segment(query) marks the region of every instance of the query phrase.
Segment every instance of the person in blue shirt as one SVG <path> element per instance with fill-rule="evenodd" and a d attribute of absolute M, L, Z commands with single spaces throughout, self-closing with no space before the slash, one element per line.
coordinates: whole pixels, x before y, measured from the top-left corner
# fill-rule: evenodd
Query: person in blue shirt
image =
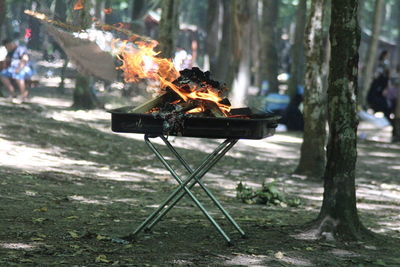
<path fill-rule="evenodd" d="M 6 59 L 7 63 L 7 67 L 0 72 L 0 80 L 8 90 L 11 96 L 15 98 L 15 89 L 11 79 L 13 79 L 18 87 L 21 95 L 22 101 L 26 101 L 28 97 L 29 93 L 26 87 L 26 80 L 31 78 L 33 74 L 33 70 L 30 64 L 29 59 L 27 47 L 23 45 L 18 45 L 16 41 L 10 40 L 6 40 L 2 42 L 6 48 L 8 53 Z"/>

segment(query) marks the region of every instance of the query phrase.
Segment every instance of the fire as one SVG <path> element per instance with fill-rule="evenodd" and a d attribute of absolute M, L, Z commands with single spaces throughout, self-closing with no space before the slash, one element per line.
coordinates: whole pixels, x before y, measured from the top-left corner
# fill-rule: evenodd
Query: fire
<path fill-rule="evenodd" d="M 230 106 L 220 103 L 222 99 L 218 92 L 209 85 L 205 84 L 200 85 L 189 85 L 189 91 L 187 86 L 184 88 L 173 83 L 180 75 L 179 71 L 175 68 L 171 59 L 158 57 L 159 53 L 153 50 L 158 44 L 158 42 L 154 40 L 148 41 L 137 41 L 133 43 L 126 40 L 125 41 L 115 40 L 113 43 L 114 52 L 122 63 L 122 65 L 117 69 L 121 69 L 124 73 L 124 78 L 126 82 L 137 82 L 143 79 L 151 79 L 159 82 L 161 89 L 164 89 L 168 87 L 178 94 L 182 100 L 186 102 L 191 99 L 195 100 L 203 100 L 213 102 L 227 116 L 230 110 Z M 199 101 L 199 106 L 189 111 L 188 113 L 193 113 L 205 111 L 204 105 Z"/>
<path fill-rule="evenodd" d="M 75 4 L 73 9 L 75 10 L 79 10 L 84 8 L 84 4 L 85 0 L 77 0 L 77 2 Z"/>
<path fill-rule="evenodd" d="M 124 72 L 124 78 L 126 82 L 137 82 L 143 79 L 150 79 L 158 82 L 159 86 L 162 90 L 171 89 L 185 102 L 192 100 L 190 104 L 197 103 L 193 109 L 188 111 L 188 113 L 204 112 L 208 109 L 219 109 L 223 115 L 229 116 L 230 106 L 222 103 L 221 90 L 214 88 L 209 84 L 205 83 L 200 84 L 194 83 L 179 84 L 179 82 L 173 82 L 180 77 L 180 72 L 175 68 L 171 59 L 159 57 L 159 53 L 154 50 L 159 43 L 144 36 L 137 35 L 124 28 L 123 22 L 116 25 L 108 25 L 97 22 L 93 25 L 103 30 L 114 31 L 118 31 L 130 36 L 129 40 L 122 40 L 117 39 L 113 41 L 112 45 L 114 53 L 122 63 L 118 68 Z M 74 26 L 51 19 L 43 14 L 25 9 L 25 13 L 38 19 L 55 25 L 65 29 L 77 32 L 82 30 L 78 27 Z M 84 8 L 85 0 L 77 0 L 74 6 L 75 11 Z M 208 103 L 215 103 L 211 105 Z"/>

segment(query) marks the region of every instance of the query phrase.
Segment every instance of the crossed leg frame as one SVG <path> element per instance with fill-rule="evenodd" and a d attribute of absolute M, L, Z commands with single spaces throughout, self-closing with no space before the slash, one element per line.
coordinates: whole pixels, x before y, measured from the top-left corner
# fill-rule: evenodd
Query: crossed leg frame
<path fill-rule="evenodd" d="M 129 239 L 133 239 L 140 231 L 145 230 L 150 231 L 172 208 L 187 194 L 226 241 L 231 245 L 231 240 L 230 238 L 190 190 L 197 184 L 201 187 L 206 194 L 224 215 L 227 219 L 241 235 L 243 237 L 245 237 L 245 233 L 210 191 L 200 179 L 239 141 L 236 139 L 227 139 L 223 142 L 211 153 L 205 158 L 197 169 L 193 170 L 180 154 L 175 149 L 164 135 L 154 136 L 145 135 L 144 138 L 146 143 L 164 166 L 171 174 L 179 184 L 179 185 L 159 207 L 141 224 L 137 228 L 132 234 L 127 237 Z M 160 137 L 175 156 L 188 172 L 189 176 L 183 181 L 150 140 L 150 138 L 154 138 L 156 137 Z"/>

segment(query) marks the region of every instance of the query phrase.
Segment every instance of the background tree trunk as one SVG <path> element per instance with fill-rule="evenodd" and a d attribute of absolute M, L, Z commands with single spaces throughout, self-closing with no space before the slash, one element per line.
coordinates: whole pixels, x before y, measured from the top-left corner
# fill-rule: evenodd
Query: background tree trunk
<path fill-rule="evenodd" d="M 6 0 L 0 0 L 0 40 L 3 40 L 3 27 L 6 16 L 7 11 Z"/>
<path fill-rule="evenodd" d="M 278 42 L 277 29 L 277 23 L 279 11 L 280 0 L 263 0 L 263 4 L 261 26 L 261 34 L 260 38 L 261 42 L 261 51 L 260 56 L 261 60 L 260 69 L 260 79 L 262 83 L 264 80 L 268 81 L 269 88 L 268 92 L 273 92 L 277 93 L 279 90 L 279 84 L 277 79 L 279 66 L 278 61 L 278 55 L 276 46 Z"/>
<path fill-rule="evenodd" d="M 260 22 L 259 9 L 261 1 L 255 0 L 253 8 L 254 12 L 251 16 L 250 21 L 251 41 L 251 62 L 252 62 L 251 66 L 252 84 L 260 88 L 261 90 L 261 80 L 260 75 L 261 63 L 260 59 L 261 51 L 261 38 L 260 34 L 261 34 Z"/>
<path fill-rule="evenodd" d="M 379 38 L 380 32 L 382 27 L 384 0 L 375 0 L 375 7 L 374 18 L 372 27 L 371 40 L 368 46 L 366 57 L 366 64 L 363 73 L 363 81 L 361 89 L 360 96 L 358 100 L 361 105 L 366 105 L 366 98 L 371 82 L 373 78 L 373 71 L 376 60 Z"/>
<path fill-rule="evenodd" d="M 55 5 L 55 9 L 54 19 L 58 20 L 62 22 L 65 22 L 67 19 L 67 13 L 66 11 L 68 7 L 66 1 L 62 0 L 56 0 Z"/>
<path fill-rule="evenodd" d="M 397 89 L 397 97 L 395 113 L 395 117 L 392 124 L 393 128 L 392 133 L 392 142 L 400 142 L 400 89 L 398 86 Z M 396 69 L 397 75 L 400 75 L 400 34 L 398 31 L 397 40 L 397 53 L 396 57 L 397 63 Z M 400 1 L 399 1 L 397 2 L 396 3 L 396 8 L 398 13 L 397 20 L 398 29 L 400 29 L 400 15 L 399 17 L 400 11 Z"/>
<path fill-rule="evenodd" d="M 161 18 L 159 26 L 159 49 L 161 52 L 160 57 L 173 58 L 176 42 L 177 33 L 179 30 L 179 16 L 178 14 L 179 0 L 162 0 L 162 11 Z"/>
<path fill-rule="evenodd" d="M 326 97 L 324 89 L 323 76 L 324 51 L 324 33 L 323 26 L 326 4 L 325 0 L 312 0 L 310 13 L 306 30 L 306 70 L 304 100 L 304 110 L 303 114 L 304 118 L 304 130 L 303 141 L 301 149 L 300 161 L 295 173 L 306 175 L 310 177 L 321 178 L 325 168 L 325 150 L 326 128 L 326 113 L 324 104 Z"/>
<path fill-rule="evenodd" d="M 146 14 L 148 11 L 148 5 L 146 4 L 147 0 L 131 0 L 132 2 L 132 10 L 131 14 L 132 24 L 132 31 L 138 34 L 144 34 L 145 30 L 145 26 L 144 23 L 143 18 Z"/>
<path fill-rule="evenodd" d="M 217 65 L 217 69 L 215 74 L 215 79 L 227 84 L 228 88 L 231 88 L 233 79 L 234 68 L 233 63 L 233 28 L 234 30 L 233 21 L 233 1 L 229 0 L 222 0 L 223 12 L 222 38 L 219 44 L 219 51 Z"/>
<path fill-rule="evenodd" d="M 303 65 L 304 61 L 304 37 L 306 21 L 307 5 L 307 0 L 300 0 L 298 6 L 296 14 L 296 27 L 295 32 L 294 41 L 291 52 L 292 57 L 291 66 L 291 70 L 288 88 L 288 93 L 292 100 L 296 94 L 298 85 L 303 84 L 304 76 L 304 69 Z"/>
<path fill-rule="evenodd" d="M 218 57 L 218 53 L 219 53 L 218 49 L 220 26 L 220 15 L 221 11 L 220 4 L 221 6 L 220 0 L 208 0 L 207 17 L 207 27 L 206 32 L 207 30 L 206 43 L 206 48 L 209 67 L 211 74 L 216 73 L 217 69 Z"/>
<path fill-rule="evenodd" d="M 88 75 L 81 74 L 79 73 L 76 78 L 75 88 L 73 94 L 73 103 L 72 107 L 76 109 L 93 109 L 97 107 L 102 107 L 96 96 L 92 90 L 91 86 L 92 80 Z M 91 23 L 91 17 L 89 13 L 91 8 L 90 1 L 85 1 L 84 9 L 73 11 L 74 22 L 78 25 L 83 29 L 87 29 Z"/>
<path fill-rule="evenodd" d="M 234 63 L 237 68 L 236 76 L 234 80 L 230 97 L 232 106 L 236 107 L 240 107 L 244 106 L 247 98 L 248 88 L 250 85 L 251 72 L 250 74 L 251 54 L 251 35 L 250 14 L 254 14 L 254 7 L 257 1 L 241 0 L 235 0 L 234 3 L 235 7 L 234 24 L 235 31 L 234 32 L 235 37 L 234 42 L 236 45 L 234 53 L 235 58 Z"/>
<path fill-rule="evenodd" d="M 3 25 L 5 20 L 6 14 L 6 1 L 4 0 L 0 0 L 0 40 L 3 40 Z M 0 92 L 0 97 L 4 97 L 4 96 L 1 89 Z M 1 86 L 2 86 L 1 82 L 0 85 Z"/>
<path fill-rule="evenodd" d="M 357 125 L 356 106 L 358 63 L 358 51 L 360 39 L 360 31 L 357 20 L 357 0 L 334 0 L 332 4 L 330 38 L 332 46 L 332 55 L 330 63 L 330 68 L 328 94 L 328 119 L 330 132 L 327 150 L 327 164 L 324 176 L 324 189 L 323 202 L 318 219 L 318 227 L 320 234 L 329 233 L 343 240 L 351 240 L 360 238 L 367 231 L 360 222 L 357 212 L 355 186 L 355 170 L 357 155 Z"/>

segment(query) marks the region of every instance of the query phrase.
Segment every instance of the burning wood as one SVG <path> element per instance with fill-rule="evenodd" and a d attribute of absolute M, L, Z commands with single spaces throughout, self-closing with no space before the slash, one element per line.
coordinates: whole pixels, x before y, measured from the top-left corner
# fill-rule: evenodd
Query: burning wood
<path fill-rule="evenodd" d="M 169 87 L 164 88 L 165 92 L 158 96 L 146 102 L 135 108 L 132 112 L 139 113 L 150 113 L 157 115 L 167 113 L 175 113 L 186 114 L 191 116 L 214 117 L 229 117 L 230 103 L 228 99 L 220 97 L 228 90 L 218 82 L 210 79 L 210 72 L 203 72 L 198 68 L 181 70 L 180 76 L 171 83 L 179 90 L 179 94 L 174 90 Z M 182 95 L 187 98 L 185 100 Z"/>

